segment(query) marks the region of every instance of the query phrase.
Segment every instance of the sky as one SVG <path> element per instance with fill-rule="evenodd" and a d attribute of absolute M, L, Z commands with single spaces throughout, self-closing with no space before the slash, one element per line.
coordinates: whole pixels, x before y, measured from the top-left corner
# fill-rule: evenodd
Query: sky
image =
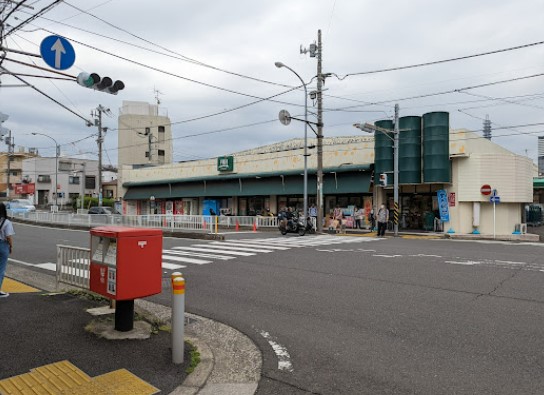
<path fill-rule="evenodd" d="M 21 82 L 7 74 L 0 75 L 0 111 L 10 117 L 3 125 L 11 130 L 16 147 L 36 147 L 42 156 L 55 156 L 52 140 L 31 133 L 44 133 L 60 143 L 62 156 L 97 160 L 96 127 L 86 127 L 84 119 L 92 119 L 90 113 L 100 104 L 112 111 L 103 119 L 106 128 L 104 165 L 117 165 L 117 116 L 124 100 L 156 103 L 160 99 L 160 108 L 172 120 L 174 162 L 214 157 L 303 136 L 303 123 L 294 121 L 286 127 L 278 121 L 279 110 L 286 109 L 294 116 L 304 116 L 304 94 L 298 78 L 287 69 L 273 66 L 279 60 L 297 72 L 312 91 L 316 89 L 317 60 L 299 51 L 316 42 L 319 28 L 322 32 L 324 73 L 331 73 L 324 85 L 324 136 L 329 137 L 361 134 L 352 124 L 392 118 L 395 102 L 400 105 L 400 116 L 419 115 L 433 111 L 449 111 L 451 128 L 465 128 L 481 134 L 483 121 L 488 115 L 493 127 L 493 141 L 518 154 L 537 160 L 537 135 L 544 135 L 544 75 L 532 77 L 544 72 L 544 43 L 520 49 L 426 66 L 369 74 L 365 72 L 469 56 L 544 41 L 542 28 L 543 0 L 466 0 L 295 0 L 256 1 L 250 0 L 212 1 L 163 0 L 153 1 L 115 0 L 64 1 L 3 40 L 5 48 L 39 54 L 40 41 L 54 33 L 70 40 L 76 52 L 75 64 L 64 72 L 72 76 L 88 71 L 123 81 L 126 87 L 117 96 L 85 88 L 70 80 L 21 77 L 80 116 L 73 113 L 29 87 L 13 87 Z M 9 53 L 1 66 L 13 73 L 55 76 L 41 58 Z M 33 9 L 21 8 L 8 17 L 5 33 L 55 0 L 27 0 Z M 315 121 L 316 103 L 309 98 L 310 120 Z M 20 65 L 10 60 L 34 63 L 45 70 Z"/>

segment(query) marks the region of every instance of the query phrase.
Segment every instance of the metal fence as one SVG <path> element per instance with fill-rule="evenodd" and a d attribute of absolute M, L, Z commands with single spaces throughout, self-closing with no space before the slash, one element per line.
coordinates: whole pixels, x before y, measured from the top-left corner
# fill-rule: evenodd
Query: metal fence
<path fill-rule="evenodd" d="M 78 288 L 89 289 L 90 269 L 90 249 L 63 245 L 57 245 L 57 253 L 56 276 L 57 284 L 62 283 L 80 287 Z"/>
<path fill-rule="evenodd" d="M 207 233 L 215 233 L 216 229 L 232 229 L 237 228 L 251 230 L 254 228 L 276 228 L 278 225 L 277 217 L 243 216 L 171 215 L 173 214 L 150 215 L 116 215 L 94 214 L 85 214 L 54 212 L 41 212 L 18 213 L 12 215 L 14 217 L 37 223 L 45 223 L 60 224 L 69 226 L 74 225 L 85 226 L 116 225 L 134 227 L 147 227 L 158 228 L 168 231 L 199 231 Z"/>

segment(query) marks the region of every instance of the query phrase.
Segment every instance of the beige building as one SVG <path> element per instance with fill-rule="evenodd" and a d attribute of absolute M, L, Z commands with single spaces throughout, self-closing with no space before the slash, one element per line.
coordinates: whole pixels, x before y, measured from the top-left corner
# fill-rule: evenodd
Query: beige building
<path fill-rule="evenodd" d="M 118 123 L 118 165 L 160 165 L 172 163 L 172 137 L 170 121 L 164 110 L 159 108 L 158 105 L 152 105 L 145 102 L 129 101 L 123 101 L 122 107 L 119 112 Z"/>
<path fill-rule="evenodd" d="M 303 139 L 295 139 L 236 153 L 218 158 L 180 163 L 150 168 L 133 168 L 127 165 L 120 169 L 120 196 L 124 196 L 123 208 L 126 214 L 146 214 L 150 212 L 181 214 L 204 214 L 209 207 L 235 215 L 250 215 L 261 214 L 269 210 L 274 213 L 284 206 L 301 208 L 303 201 Z M 524 205 L 532 201 L 532 185 L 535 168 L 530 158 L 517 155 L 475 133 L 464 130 L 449 130 L 449 152 L 445 158 L 449 162 L 451 178 L 449 182 L 423 182 L 399 185 L 399 226 L 401 230 L 420 230 L 461 233 L 471 233 L 476 230 L 485 235 L 503 235 L 512 234 L 516 225 L 523 222 Z M 393 178 L 391 174 L 387 187 L 377 185 L 378 175 L 373 173 L 375 160 L 374 137 L 350 136 L 324 139 L 324 200 L 324 213 L 329 213 L 337 205 L 344 209 L 347 217 L 354 206 L 364 208 L 367 213 L 383 202 L 393 208 Z M 316 202 L 316 149 L 310 149 L 309 167 L 309 206 Z M 449 221 L 440 224 L 438 190 L 446 194 L 448 201 Z M 481 194 L 483 185 L 489 185 L 496 193 L 495 216 L 489 195 Z M 309 146 L 315 146 L 315 139 L 309 139 Z"/>
<path fill-rule="evenodd" d="M 33 184 L 31 187 L 29 180 L 23 175 L 23 161 L 26 159 L 36 157 L 36 153 L 33 149 L 31 152 L 25 152 L 24 148 L 20 148 L 18 152 L 14 152 L 10 155 L 6 152 L 0 153 L 0 175 L 0 195 L 12 198 L 21 198 L 34 193 Z M 9 161 L 9 182 L 10 186 L 9 193 L 7 192 L 8 184 L 8 159 Z"/>

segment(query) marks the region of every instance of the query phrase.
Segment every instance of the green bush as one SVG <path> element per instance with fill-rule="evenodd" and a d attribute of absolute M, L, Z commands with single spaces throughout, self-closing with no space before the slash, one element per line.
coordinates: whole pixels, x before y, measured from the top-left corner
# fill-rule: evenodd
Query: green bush
<path fill-rule="evenodd" d="M 91 197 L 85 196 L 84 199 L 84 203 L 83 208 L 85 209 L 89 209 L 89 208 L 94 206 L 98 206 L 99 199 L 96 197 Z M 113 209 L 114 205 L 115 199 L 109 198 L 103 198 L 102 204 L 103 206 L 112 207 Z M 72 207 L 75 212 L 79 207 L 79 198 L 72 200 Z"/>

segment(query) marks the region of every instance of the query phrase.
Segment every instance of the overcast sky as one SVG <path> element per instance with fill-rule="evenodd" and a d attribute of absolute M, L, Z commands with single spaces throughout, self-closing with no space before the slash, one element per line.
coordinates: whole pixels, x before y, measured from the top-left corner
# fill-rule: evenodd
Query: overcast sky
<path fill-rule="evenodd" d="M 293 115 L 303 115 L 304 91 L 298 90 L 276 97 L 281 103 L 265 101 L 236 110 L 198 120 L 194 119 L 231 109 L 284 92 L 300 82 L 289 70 L 276 68 L 273 62 L 280 61 L 290 66 L 308 83 L 316 75 L 317 61 L 298 50 L 316 41 L 318 28 L 323 32 L 323 72 L 339 75 L 326 78 L 324 102 L 325 137 L 359 134 L 352 124 L 392 117 L 394 103 L 399 102 L 401 116 L 422 114 L 432 111 L 449 111 L 451 127 L 481 131 L 483 120 L 488 114 L 493 126 L 493 140 L 516 153 L 537 159 L 537 136 L 544 133 L 544 125 L 527 127 L 521 125 L 544 122 L 544 76 L 416 99 L 410 97 L 457 90 L 478 85 L 544 73 L 544 45 L 425 67 L 374 74 L 344 76 L 348 74 L 453 58 L 543 41 L 544 2 L 540 0 L 410 0 L 292 0 L 258 1 L 254 0 L 198 1 L 71 0 L 64 2 L 4 40 L 7 48 L 39 53 L 39 43 L 52 32 L 70 39 L 76 51 L 76 63 L 65 72 L 74 76 L 83 70 L 125 81 L 126 88 L 116 96 L 83 88 L 72 82 L 23 77 L 38 88 L 85 118 L 100 104 L 111 109 L 113 116 L 105 118 L 104 125 L 112 129 L 106 135 L 104 164 L 117 164 L 117 116 L 123 100 L 155 102 L 155 90 L 159 90 L 160 106 L 173 121 L 174 161 L 213 157 L 266 144 L 303 136 L 303 124 L 295 122 L 285 127 L 276 120 L 278 112 L 285 108 Z M 30 88 L 8 87 L 19 82 L 9 75 L 1 75 L 0 111 L 11 116 L 4 126 L 12 130 L 16 146 L 37 147 L 42 155 L 54 155 L 51 141 L 30 132 L 47 133 L 61 144 L 62 156 L 97 158 L 96 136 L 96 128 L 86 127 L 84 121 Z M 35 10 L 24 9 L 11 15 L 6 23 L 13 27 L 54 0 L 27 1 Z M 54 75 L 22 66 L 6 60 L 2 65 L 8 70 L 22 73 Z M 41 59 L 8 53 L 7 57 L 49 68 Z M 230 72 L 271 82 L 256 81 L 209 68 L 194 61 Z M 310 99 L 310 111 L 317 109 Z M 308 88 L 315 89 L 315 79 Z"/>

